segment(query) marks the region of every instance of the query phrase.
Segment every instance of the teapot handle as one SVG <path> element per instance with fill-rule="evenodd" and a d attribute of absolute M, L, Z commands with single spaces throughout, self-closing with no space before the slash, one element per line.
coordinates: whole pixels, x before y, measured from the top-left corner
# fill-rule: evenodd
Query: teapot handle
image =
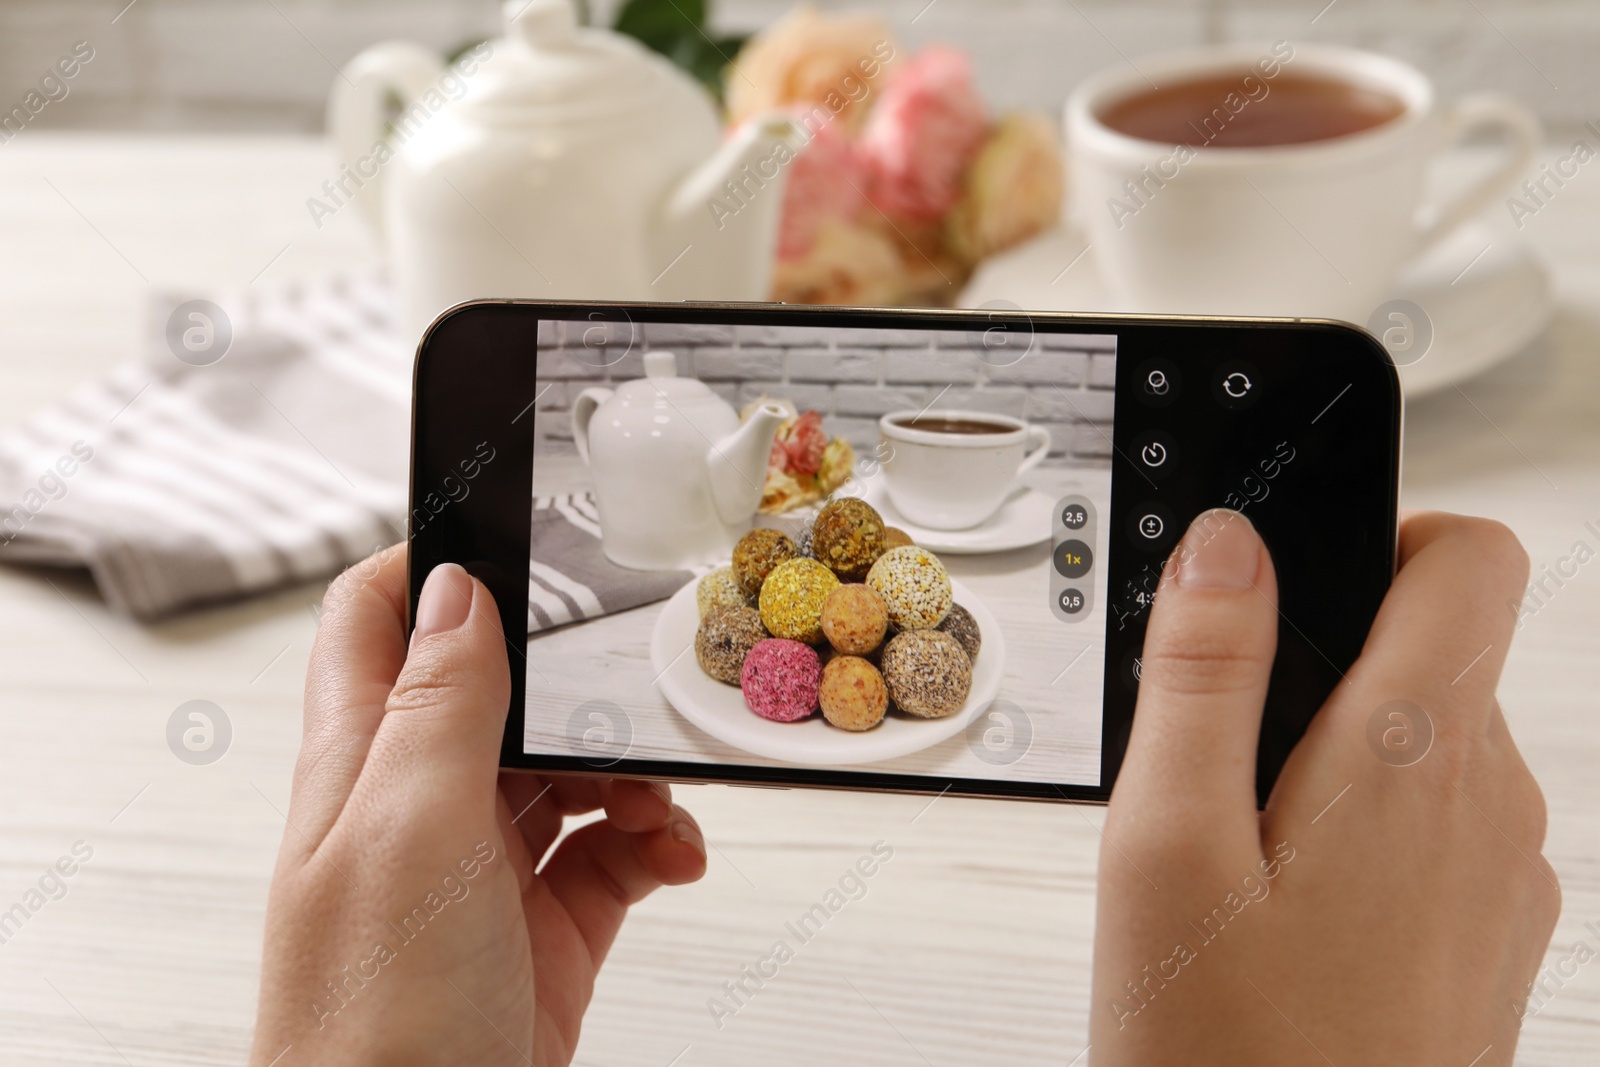
<path fill-rule="evenodd" d="M 571 423 L 575 446 L 581 459 L 586 467 L 590 465 L 588 432 L 590 421 L 597 408 L 614 394 L 611 389 L 592 387 L 583 390 L 573 401 L 571 411 Z"/>
<path fill-rule="evenodd" d="M 339 186 L 347 192 L 351 183 L 356 184 L 355 199 L 380 237 L 384 233 L 381 192 L 384 168 L 396 147 L 388 143 L 385 127 L 391 98 L 397 98 L 402 112 L 438 84 L 446 68 L 438 55 L 422 46 L 406 42 L 387 42 L 367 49 L 345 66 L 332 86 L 326 123 L 342 166 Z M 348 182 L 343 178 L 346 172 L 353 176 Z"/>

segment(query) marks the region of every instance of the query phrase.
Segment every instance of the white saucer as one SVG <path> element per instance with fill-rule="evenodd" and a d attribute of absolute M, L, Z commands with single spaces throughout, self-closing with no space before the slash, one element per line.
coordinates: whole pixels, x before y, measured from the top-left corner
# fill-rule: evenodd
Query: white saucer
<path fill-rule="evenodd" d="M 990 519 L 975 527 L 955 531 L 931 529 L 911 522 L 896 510 L 880 478 L 865 480 L 861 496 L 879 512 L 886 524 L 904 530 L 917 545 L 936 553 L 959 555 L 995 553 L 1027 547 L 1045 540 L 1050 536 L 1054 499 L 1031 487 L 1017 487 Z M 848 483 L 845 492 L 855 487 Z"/>
<path fill-rule="evenodd" d="M 1405 396 L 1416 397 L 1440 390 L 1484 371 L 1515 354 L 1542 331 L 1554 313 L 1548 273 L 1527 248 L 1480 223 L 1468 223 L 1408 266 L 1397 281 L 1395 298 L 1409 300 L 1425 310 L 1432 324 L 1433 340 L 1423 357 L 1398 368 Z M 985 262 L 974 275 L 960 299 L 963 306 L 977 307 L 994 300 L 1006 300 L 1024 309 L 1087 312 L 1124 311 L 1106 290 L 1083 236 L 1060 228 Z"/>
<path fill-rule="evenodd" d="M 852 732 L 830 726 L 818 712 L 800 722 L 780 723 L 764 719 L 748 709 L 739 688 L 712 679 L 701 670 L 692 649 L 699 623 L 695 582 L 685 585 L 666 603 L 657 619 L 651 639 L 651 661 L 661 693 L 685 719 L 714 738 L 749 753 L 784 762 L 822 767 L 869 763 L 901 757 L 935 745 L 963 731 L 979 710 L 996 698 L 1004 673 L 1006 647 L 996 618 L 961 582 L 952 579 L 954 601 L 969 610 L 978 625 L 983 644 L 974 663 L 968 699 L 960 710 L 943 719 L 918 719 L 895 711 L 870 731 Z"/>

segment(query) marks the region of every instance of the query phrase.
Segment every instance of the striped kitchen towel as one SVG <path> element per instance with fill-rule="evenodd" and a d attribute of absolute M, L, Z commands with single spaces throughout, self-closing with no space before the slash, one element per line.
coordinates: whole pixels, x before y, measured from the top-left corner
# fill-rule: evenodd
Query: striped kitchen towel
<path fill-rule="evenodd" d="M 601 549 L 598 515 L 592 494 L 580 493 L 554 496 L 537 496 L 533 499 L 529 588 L 529 633 L 633 608 L 669 597 L 695 576 L 689 571 L 640 571 L 621 567 L 607 559 Z"/>
<path fill-rule="evenodd" d="M 152 302 L 146 339 L 137 358 L 0 437 L 0 561 L 87 568 L 111 606 L 144 619 L 330 574 L 403 537 L 407 492 L 411 353 L 392 328 L 388 286 L 376 276 L 334 278 L 212 303 L 163 297 Z"/>
<path fill-rule="evenodd" d="M 236 599 L 297 581 L 324 578 L 405 537 L 413 350 L 393 327 L 390 289 L 381 276 L 337 276 L 209 304 L 163 297 L 152 304 L 149 334 L 138 358 L 0 437 L 0 562 L 87 568 L 110 605 L 141 619 L 157 619 L 199 605 Z M 592 500 L 580 495 L 535 501 L 529 589 L 529 632 L 619 611 L 671 595 L 692 575 L 627 572 L 603 558 Z"/>

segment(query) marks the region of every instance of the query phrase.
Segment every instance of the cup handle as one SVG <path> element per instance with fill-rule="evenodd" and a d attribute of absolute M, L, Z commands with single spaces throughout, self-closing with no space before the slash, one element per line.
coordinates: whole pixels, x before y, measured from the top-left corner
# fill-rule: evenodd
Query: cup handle
<path fill-rule="evenodd" d="M 1451 199 L 1423 205 L 1418 213 L 1423 220 L 1418 233 L 1418 248 L 1427 248 L 1507 192 L 1535 159 L 1542 135 L 1540 123 L 1533 113 L 1509 98 L 1498 94 L 1486 93 L 1466 96 L 1443 116 L 1440 144 L 1445 146 L 1461 142 L 1468 134 L 1482 132 L 1497 133 L 1507 141 L 1506 157 L 1494 170 Z"/>
<path fill-rule="evenodd" d="M 1028 431 L 1031 438 L 1038 442 L 1024 458 L 1016 472 L 1019 476 L 1037 466 L 1048 454 L 1051 444 L 1051 435 L 1044 427 L 1036 425 L 1029 425 Z"/>

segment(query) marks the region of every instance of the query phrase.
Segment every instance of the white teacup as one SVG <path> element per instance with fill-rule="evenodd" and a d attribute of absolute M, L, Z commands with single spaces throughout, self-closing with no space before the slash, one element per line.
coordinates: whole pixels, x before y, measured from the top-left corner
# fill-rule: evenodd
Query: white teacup
<path fill-rule="evenodd" d="M 1173 313 L 1333 317 L 1362 322 L 1392 293 L 1393 282 L 1407 261 L 1510 190 L 1534 158 L 1541 137 L 1538 122 L 1528 110 L 1500 96 L 1474 95 L 1441 112 L 1428 77 L 1403 62 L 1373 53 L 1337 47 L 1280 43 L 1273 45 L 1215 47 L 1156 55 L 1088 78 L 1066 100 L 1066 126 L 1073 219 L 1084 229 L 1107 284 L 1126 310 Z M 1398 100 L 1398 115 L 1377 125 L 1343 136 L 1254 147 L 1222 147 L 1203 129 L 1186 145 L 1158 143 L 1121 133 L 1103 122 L 1105 108 L 1147 90 L 1209 76 L 1236 75 L 1240 87 L 1231 101 L 1218 100 L 1216 125 L 1271 93 L 1272 80 L 1288 73 L 1333 79 Z M 1497 133 L 1508 145 L 1504 157 L 1492 171 L 1448 198 L 1424 200 L 1425 164 L 1442 149 L 1472 134 Z"/>
<path fill-rule="evenodd" d="M 886 447 L 882 467 L 888 496 L 895 509 L 911 523 L 932 529 L 957 530 L 977 526 L 995 514 L 1012 490 L 1019 475 L 1040 463 L 1050 450 L 1050 434 L 1043 428 L 1009 416 L 964 410 L 938 409 L 926 411 L 905 410 L 884 415 L 878 423 Z"/>

